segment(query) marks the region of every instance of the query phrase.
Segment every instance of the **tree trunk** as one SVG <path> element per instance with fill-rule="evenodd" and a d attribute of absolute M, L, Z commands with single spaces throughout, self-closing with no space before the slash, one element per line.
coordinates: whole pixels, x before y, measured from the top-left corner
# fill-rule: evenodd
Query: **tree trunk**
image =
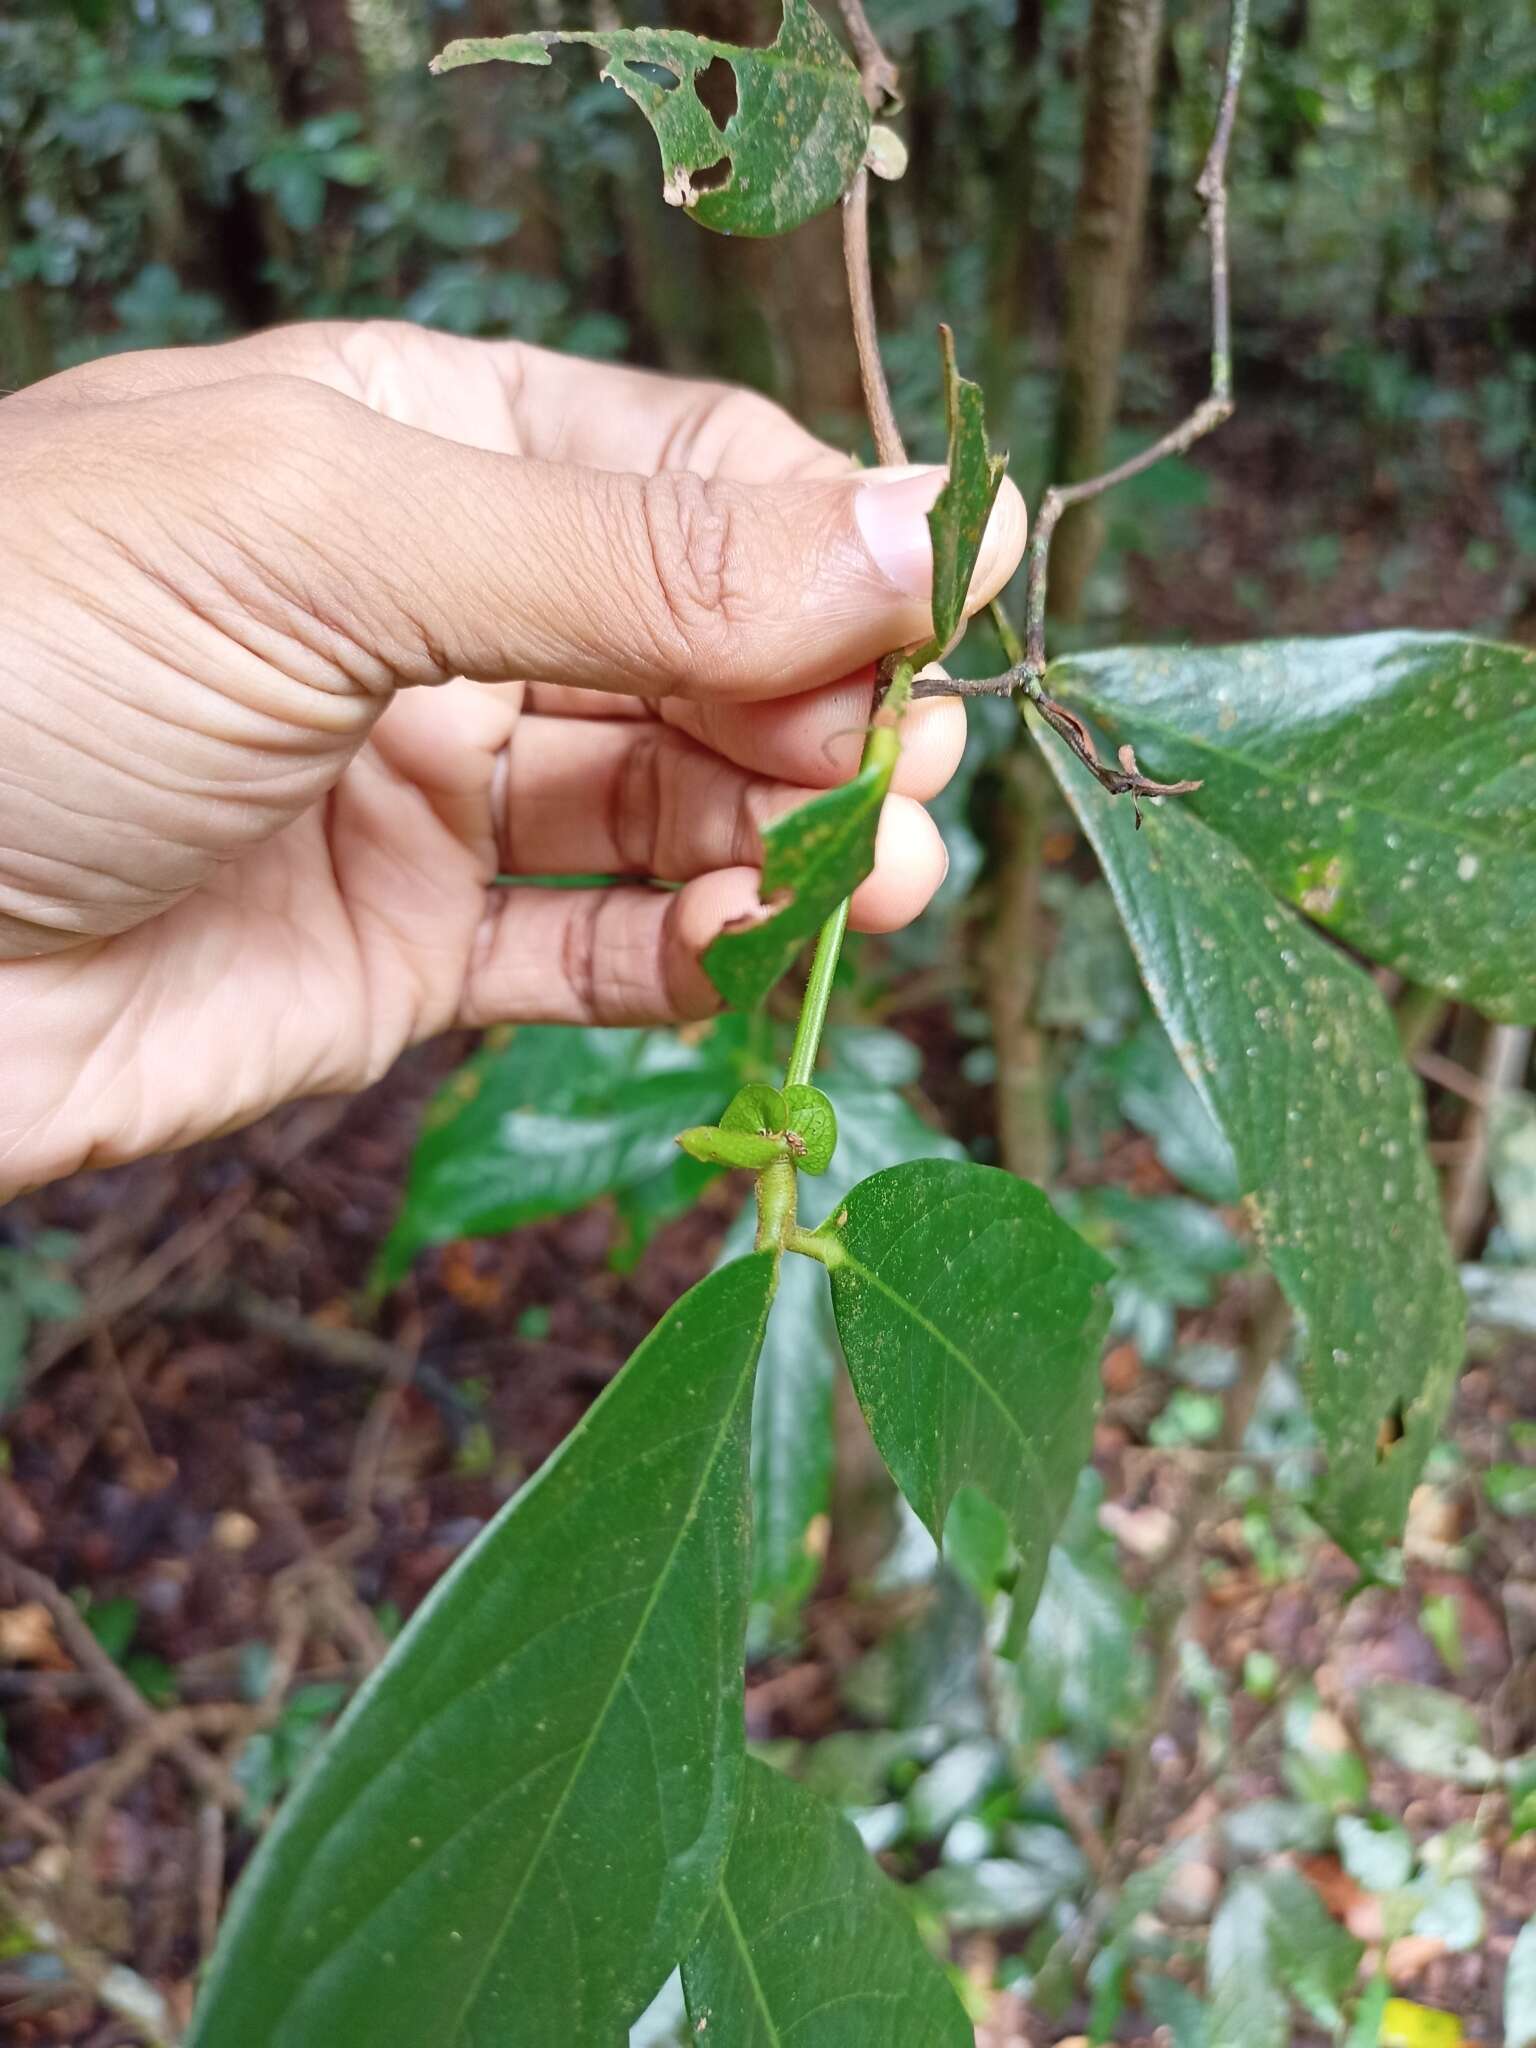
<path fill-rule="evenodd" d="M 1140 264 L 1150 164 L 1150 113 L 1162 26 L 1162 0 L 1093 0 L 1086 57 L 1082 167 L 1069 260 L 1063 370 L 1058 407 L 1054 474 L 1059 481 L 1077 481 L 1102 468 L 1117 407 L 1121 366 Z M 1058 529 L 1051 558 L 1050 605 L 1055 616 L 1070 620 L 1079 617 L 1084 587 L 1103 536 L 1098 506 L 1092 503 L 1067 513 Z"/>

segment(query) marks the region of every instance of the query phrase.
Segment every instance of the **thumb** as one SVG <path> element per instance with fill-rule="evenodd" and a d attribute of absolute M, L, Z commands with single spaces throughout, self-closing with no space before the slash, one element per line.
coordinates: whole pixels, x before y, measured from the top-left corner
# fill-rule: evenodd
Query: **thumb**
<path fill-rule="evenodd" d="M 853 473 L 845 479 L 750 484 L 667 469 L 649 476 L 524 459 L 472 448 L 393 422 L 342 396 L 296 379 L 254 378 L 240 403 L 256 416 L 248 456 L 278 474 L 235 500 L 268 516 L 244 516 L 243 548 L 274 590 L 303 604 L 384 668 L 380 682 L 528 678 L 653 697 L 746 698 L 786 695 L 847 673 L 930 633 L 932 558 L 926 515 L 945 480 L 941 468 Z M 1027 517 L 1017 490 L 1006 481 L 989 525 L 971 592 L 972 608 L 988 602 L 1011 576 L 1023 553 Z"/>

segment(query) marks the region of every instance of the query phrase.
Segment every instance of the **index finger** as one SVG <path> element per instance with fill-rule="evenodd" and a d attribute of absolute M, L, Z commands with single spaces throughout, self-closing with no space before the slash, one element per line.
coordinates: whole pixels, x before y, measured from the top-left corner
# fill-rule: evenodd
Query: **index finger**
<path fill-rule="evenodd" d="M 850 473 L 852 457 L 817 440 L 774 403 L 744 389 L 565 355 L 516 341 L 478 341 L 398 322 L 306 322 L 207 347 L 137 352 L 103 358 L 49 378 L 6 400 L 8 407 L 111 402 L 142 398 L 264 374 L 301 376 L 364 403 L 391 420 L 491 452 L 644 475 L 679 469 L 746 483 L 820 480 Z"/>

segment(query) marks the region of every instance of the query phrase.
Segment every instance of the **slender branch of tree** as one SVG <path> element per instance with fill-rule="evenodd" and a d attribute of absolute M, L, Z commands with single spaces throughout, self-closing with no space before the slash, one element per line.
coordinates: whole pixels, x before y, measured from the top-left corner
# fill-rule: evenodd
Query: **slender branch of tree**
<path fill-rule="evenodd" d="M 961 683 L 937 677 L 918 680 L 914 697 L 937 695 L 1007 695 L 1019 690 L 1111 794 L 1150 796 L 1184 793 L 1198 783 L 1159 784 L 1142 775 L 1129 748 L 1121 748 L 1118 768 L 1102 763 L 1086 726 L 1044 690 L 1046 609 L 1051 542 L 1063 513 L 1141 474 L 1169 456 L 1182 454 L 1229 418 L 1233 410 L 1231 355 L 1230 276 L 1227 219 L 1227 166 L 1247 50 L 1250 0 L 1233 0 L 1223 85 L 1211 144 L 1195 188 L 1203 205 L 1211 255 L 1211 347 L 1209 392 L 1180 423 L 1131 458 L 1096 476 L 1046 490 L 1036 516 L 1028 560 L 1023 654 L 1000 676 Z"/>
<path fill-rule="evenodd" d="M 858 173 L 843 202 L 843 242 L 853 326 L 867 415 L 879 460 L 884 467 L 906 463 L 906 449 L 896 421 L 880 353 L 868 237 L 868 209 L 870 174 L 866 167 Z"/>
<path fill-rule="evenodd" d="M 899 75 L 896 67 L 881 45 L 868 19 L 862 0 L 839 0 L 841 16 L 858 61 L 866 98 L 872 112 L 879 112 L 883 106 L 900 106 Z"/>

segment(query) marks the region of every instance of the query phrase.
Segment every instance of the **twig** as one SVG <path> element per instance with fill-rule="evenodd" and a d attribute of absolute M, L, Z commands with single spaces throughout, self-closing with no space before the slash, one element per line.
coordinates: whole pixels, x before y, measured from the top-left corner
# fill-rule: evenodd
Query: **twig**
<path fill-rule="evenodd" d="M 919 679 L 913 695 L 1010 695 L 1019 690 L 1110 794 L 1150 797 L 1184 793 L 1200 786 L 1196 782 L 1158 783 L 1142 775 L 1128 746 L 1120 749 L 1118 769 L 1102 763 L 1085 724 L 1044 690 L 1046 614 L 1050 547 L 1063 513 L 1141 474 L 1169 456 L 1182 454 L 1228 419 L 1233 411 L 1229 256 L 1227 218 L 1227 163 L 1246 56 L 1250 0 L 1233 0 L 1224 78 L 1211 145 L 1195 187 L 1203 206 L 1211 256 L 1211 344 L 1209 392 L 1180 423 L 1132 457 L 1097 476 L 1046 490 L 1036 516 L 1028 559 L 1024 653 L 1000 676 L 961 683 L 939 678 Z"/>
<path fill-rule="evenodd" d="M 872 112 L 879 112 L 883 105 L 900 106 L 899 72 L 882 47 L 868 20 L 862 0 L 838 0 L 845 29 L 855 48 L 866 98 Z"/>
<path fill-rule="evenodd" d="M 843 206 L 843 243 L 853 326 L 866 411 L 879 462 L 886 467 L 906 464 L 906 449 L 896 421 L 880 352 L 869 247 L 868 218 L 870 171 L 862 166 L 845 196 Z M 872 114 L 887 102 L 899 104 L 898 73 L 870 25 L 861 0 L 840 0 L 842 19 L 857 56 L 864 96 Z"/>
<path fill-rule="evenodd" d="M 843 202 L 843 242 L 853 326 L 866 409 L 879 461 L 884 466 L 905 465 L 907 454 L 894 413 L 879 347 L 868 236 L 868 208 L 870 173 L 861 167 Z"/>
<path fill-rule="evenodd" d="M 126 2025 L 146 2048 L 168 2048 L 176 2036 L 162 1995 L 143 1977 L 77 1940 L 59 1925 L 57 1918 L 24 1896 L 19 1882 L 0 1880 L 0 1910 L 61 1963 L 78 1985 Z"/>
<path fill-rule="evenodd" d="M 207 1796 L 234 1813 L 243 1806 L 243 1795 L 224 1765 L 191 1739 L 187 1724 L 173 1715 L 159 1716 L 98 1642 L 78 1610 L 52 1579 L 8 1556 L 0 1562 L 19 1593 L 47 1607 L 59 1636 L 77 1666 L 94 1681 L 95 1687 L 138 1736 L 156 1736 L 156 1750 L 165 1749 Z M 165 1741 L 158 1741 L 162 1721 L 170 1724 Z"/>
<path fill-rule="evenodd" d="M 1493 1025 L 1489 1030 L 1479 1077 L 1479 1097 L 1469 1111 L 1462 1134 L 1466 1148 L 1449 1179 L 1445 1200 L 1446 1232 L 1457 1257 L 1465 1253 L 1477 1231 L 1487 1205 L 1490 1114 L 1502 1094 L 1518 1086 L 1529 1061 L 1533 1035 L 1530 1028 L 1511 1025 Z"/>

